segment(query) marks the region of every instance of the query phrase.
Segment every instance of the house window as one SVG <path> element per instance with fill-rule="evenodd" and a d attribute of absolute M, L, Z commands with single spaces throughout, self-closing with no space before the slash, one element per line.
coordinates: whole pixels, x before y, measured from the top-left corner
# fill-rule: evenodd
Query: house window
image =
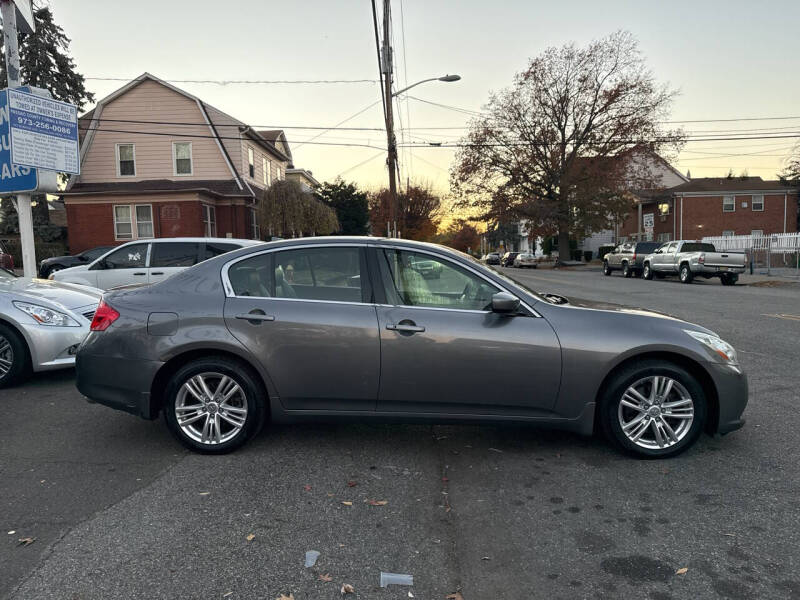
<path fill-rule="evenodd" d="M 250 178 L 255 178 L 255 172 L 254 151 L 252 147 L 248 147 L 248 171 Z"/>
<path fill-rule="evenodd" d="M 263 181 L 264 185 L 268 186 L 271 184 L 270 161 L 266 157 L 262 157 L 262 161 Z"/>
<path fill-rule="evenodd" d="M 282 175 L 281 170 L 279 164 L 276 168 L 276 173 L 275 177 L 276 181 L 282 179 Z"/>
<path fill-rule="evenodd" d="M 216 224 L 215 207 L 207 204 L 202 204 L 202 220 L 206 237 L 216 237 L 217 233 Z"/>
<path fill-rule="evenodd" d="M 723 201 L 723 212 L 735 212 L 735 196 L 724 196 Z"/>
<path fill-rule="evenodd" d="M 126 176 L 136 176 L 135 161 L 135 144 L 116 144 L 117 162 L 117 175 L 121 177 Z"/>
<path fill-rule="evenodd" d="M 752 230 L 751 232 L 751 236 L 754 237 L 763 237 L 764 233 L 763 234 L 763 230 Z"/>
<path fill-rule="evenodd" d="M 669 233 L 659 233 L 657 237 L 657 241 L 662 243 L 671 241 L 671 234 Z"/>
<path fill-rule="evenodd" d="M 764 195 L 752 195 L 752 211 L 764 211 Z"/>
<path fill-rule="evenodd" d="M 192 156 L 192 146 L 191 142 L 173 142 L 173 151 L 174 173 L 176 175 L 192 175 L 193 171 Z"/>
<path fill-rule="evenodd" d="M 722 235 L 724 237 L 731 237 L 735 235 L 735 231 L 733 230 L 723 230 Z"/>
<path fill-rule="evenodd" d="M 154 232 L 152 210 L 152 205 L 114 205 L 114 218 L 115 240 L 149 239 L 154 237 Z"/>
<path fill-rule="evenodd" d="M 260 239 L 260 228 L 257 217 L 256 209 L 254 207 L 250 207 L 251 231 L 251 238 L 256 240 Z"/>
<path fill-rule="evenodd" d="M 658 210 L 659 214 L 663 216 L 665 215 L 669 215 L 671 210 L 671 203 L 669 202 L 662 202 L 658 204 Z"/>

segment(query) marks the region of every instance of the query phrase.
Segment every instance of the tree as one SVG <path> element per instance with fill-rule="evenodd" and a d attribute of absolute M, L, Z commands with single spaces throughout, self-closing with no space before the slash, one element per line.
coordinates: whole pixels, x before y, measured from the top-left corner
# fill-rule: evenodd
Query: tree
<path fill-rule="evenodd" d="M 354 183 L 347 183 L 338 178 L 334 183 L 325 182 L 316 192 L 316 197 L 326 205 L 335 210 L 340 227 L 339 234 L 344 235 L 367 235 L 369 231 L 369 216 L 368 201 L 366 192 L 360 191 Z"/>
<path fill-rule="evenodd" d="M 434 240 L 438 243 L 448 246 L 460 251 L 465 252 L 469 251 L 476 252 L 480 246 L 480 234 L 474 225 L 463 219 L 457 219 L 451 223 L 447 229 L 442 233 L 436 236 Z"/>
<path fill-rule="evenodd" d="M 320 235 L 327 235 L 338 230 L 339 226 L 335 211 L 304 190 L 298 182 L 290 180 L 278 180 L 262 193 L 258 201 L 259 209 L 258 213 L 261 230 L 264 235 L 282 237 L 296 237 Z"/>
<path fill-rule="evenodd" d="M 667 118 L 674 95 L 666 86 L 658 85 L 641 57 L 636 40 L 628 32 L 618 32 L 580 49 L 573 44 L 550 48 L 532 60 L 526 70 L 518 74 L 510 87 L 490 97 L 484 114 L 472 121 L 451 170 L 452 187 L 460 196 L 460 206 L 480 209 L 485 220 L 527 219 L 534 234 L 558 234 L 560 256 L 569 257 L 569 235 L 584 235 L 587 230 L 609 227 L 615 218 L 631 209 L 631 200 L 623 191 L 651 186 L 649 169 L 641 168 L 632 173 L 628 153 L 644 144 L 651 150 L 679 149 L 681 133 L 664 131 L 659 124 Z"/>
<path fill-rule="evenodd" d="M 402 192 L 398 192 L 398 219 L 397 228 L 399 233 L 403 238 L 421 241 L 429 241 L 433 239 L 438 228 L 438 216 L 441 205 L 441 198 L 434 193 L 428 185 L 412 185 Z M 370 219 L 372 226 L 372 231 L 377 234 L 382 234 L 386 232 L 386 225 L 391 219 L 391 197 L 388 189 L 383 189 L 370 196 Z"/>
<path fill-rule="evenodd" d="M 779 175 L 779 178 L 784 181 L 796 185 L 800 185 L 800 143 L 794 147 L 792 154 L 786 161 L 784 169 Z"/>

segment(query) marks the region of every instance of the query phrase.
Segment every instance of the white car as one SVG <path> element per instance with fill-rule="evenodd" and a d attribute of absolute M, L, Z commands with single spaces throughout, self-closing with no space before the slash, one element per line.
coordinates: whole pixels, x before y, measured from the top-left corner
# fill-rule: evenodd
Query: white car
<path fill-rule="evenodd" d="M 0 387 L 5 387 L 23 379 L 32 371 L 37 372 L 74 366 L 76 350 L 89 332 L 91 322 L 102 295 L 102 290 L 87 287 L 44 280 L 19 277 L 4 269 L 0 269 Z"/>
<path fill-rule="evenodd" d="M 61 270 L 51 274 L 49 278 L 53 280 L 94 287 L 105 290 L 115 287 L 140 283 L 156 283 L 200 262 L 221 254 L 244 247 L 264 243 L 257 240 L 252 240 L 229 238 L 157 238 L 159 239 L 139 240 L 125 243 L 105 253 L 90 263 Z"/>
<path fill-rule="evenodd" d="M 514 267 L 521 268 L 537 268 L 538 264 L 536 257 L 530 253 L 519 253 L 514 260 Z"/>

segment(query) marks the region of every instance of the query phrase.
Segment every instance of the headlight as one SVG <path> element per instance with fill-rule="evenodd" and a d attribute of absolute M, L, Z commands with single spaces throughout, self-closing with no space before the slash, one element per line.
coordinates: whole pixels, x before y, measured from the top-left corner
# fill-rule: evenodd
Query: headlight
<path fill-rule="evenodd" d="M 13 301 L 15 307 L 29 315 L 39 323 L 43 325 L 65 327 L 80 327 L 79 323 L 68 315 L 64 313 L 42 306 L 19 301 Z"/>
<path fill-rule="evenodd" d="M 725 361 L 734 364 L 738 364 L 738 358 L 736 352 L 732 346 L 715 335 L 689 330 L 683 330 L 688 334 L 711 349 Z"/>

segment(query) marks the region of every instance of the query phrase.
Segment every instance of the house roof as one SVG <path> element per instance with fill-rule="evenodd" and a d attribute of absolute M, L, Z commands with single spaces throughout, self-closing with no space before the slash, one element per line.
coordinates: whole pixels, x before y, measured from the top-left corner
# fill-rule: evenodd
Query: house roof
<path fill-rule="evenodd" d="M 779 180 L 765 180 L 757 176 L 740 177 L 694 178 L 683 184 L 670 188 L 669 192 L 673 194 L 707 192 L 715 193 L 732 192 L 773 191 L 790 191 L 790 187 Z"/>
<path fill-rule="evenodd" d="M 157 179 L 155 180 L 144 180 L 117 182 L 86 183 L 76 182 L 69 190 L 62 192 L 60 196 L 66 196 L 88 194 L 113 194 L 173 192 L 200 192 L 219 197 L 250 197 L 250 193 L 241 189 L 235 180 L 179 180 Z"/>

